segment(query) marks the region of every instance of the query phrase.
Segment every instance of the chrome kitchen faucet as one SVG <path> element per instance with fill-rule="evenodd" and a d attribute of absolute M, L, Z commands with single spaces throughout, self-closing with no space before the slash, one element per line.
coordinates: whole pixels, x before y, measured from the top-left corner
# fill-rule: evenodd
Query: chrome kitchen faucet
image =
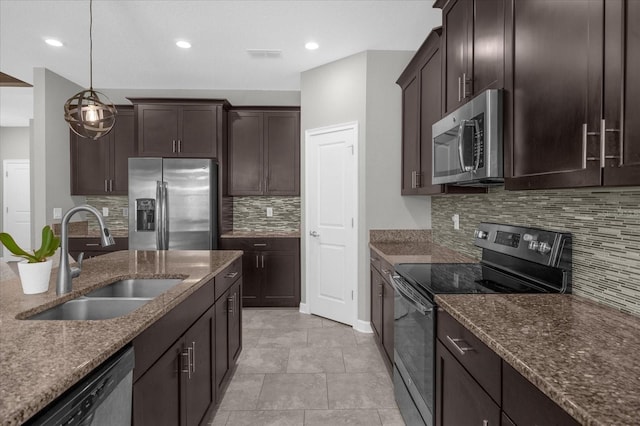
<path fill-rule="evenodd" d="M 115 244 L 114 240 L 109 231 L 100 212 L 95 208 L 89 205 L 81 205 L 71 208 L 64 216 L 61 223 L 61 246 L 60 253 L 61 257 L 58 271 L 56 289 L 56 295 L 62 295 L 71 292 L 72 288 L 72 279 L 80 275 L 82 268 L 82 262 L 84 253 L 80 254 L 77 261 L 77 267 L 71 267 L 68 258 L 68 224 L 71 217 L 76 213 L 80 211 L 85 211 L 93 214 L 98 220 L 101 230 L 101 243 L 102 247 L 110 246 Z"/>

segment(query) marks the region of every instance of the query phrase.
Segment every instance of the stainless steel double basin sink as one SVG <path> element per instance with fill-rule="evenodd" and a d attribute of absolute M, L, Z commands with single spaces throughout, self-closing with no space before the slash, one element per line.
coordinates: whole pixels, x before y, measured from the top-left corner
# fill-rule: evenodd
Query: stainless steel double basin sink
<path fill-rule="evenodd" d="M 100 320 L 114 318 L 128 314 L 179 283 L 183 279 L 127 279 L 117 281 L 87 294 L 56 306 L 27 318 L 27 320 Z"/>

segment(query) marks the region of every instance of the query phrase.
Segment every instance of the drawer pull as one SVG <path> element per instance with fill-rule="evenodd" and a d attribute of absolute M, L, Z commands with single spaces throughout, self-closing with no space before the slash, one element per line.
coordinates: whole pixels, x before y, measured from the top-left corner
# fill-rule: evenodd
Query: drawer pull
<path fill-rule="evenodd" d="M 96 246 L 100 246 L 100 244 L 98 243 L 86 243 L 85 246 L 90 247 Z"/>
<path fill-rule="evenodd" d="M 238 274 L 238 272 L 229 272 L 231 273 L 227 273 L 224 277 L 224 278 L 228 278 L 230 279 L 235 278 Z"/>
<path fill-rule="evenodd" d="M 253 246 L 256 247 L 265 247 L 268 245 L 265 243 L 254 243 Z"/>
<path fill-rule="evenodd" d="M 483 420 L 482 426 L 489 426 L 489 421 L 487 420 Z"/>
<path fill-rule="evenodd" d="M 382 268 L 382 271 L 384 275 L 389 275 L 390 273 L 390 271 L 386 269 Z"/>
<path fill-rule="evenodd" d="M 470 351 L 474 351 L 476 350 L 472 347 L 468 346 L 468 343 L 465 342 L 464 339 L 458 338 L 451 338 L 448 334 L 446 337 L 449 342 L 459 351 L 461 355 L 465 355 L 467 351 L 468 352 Z M 461 347 L 459 344 L 460 342 L 466 345 L 467 346 Z"/>

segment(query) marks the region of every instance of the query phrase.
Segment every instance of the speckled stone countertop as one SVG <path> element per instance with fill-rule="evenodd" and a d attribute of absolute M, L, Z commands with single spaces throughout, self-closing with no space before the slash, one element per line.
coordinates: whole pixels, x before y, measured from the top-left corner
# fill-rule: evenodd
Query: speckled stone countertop
<path fill-rule="evenodd" d="M 300 238 L 300 231 L 266 231 L 262 230 L 258 231 L 253 231 L 245 230 L 247 231 L 234 230 L 234 231 L 225 233 L 220 235 L 220 238 Z"/>
<path fill-rule="evenodd" d="M 574 295 L 475 295 L 436 295 L 437 303 L 472 332 L 507 362 L 577 420 L 586 425 L 639 425 L 640 418 L 640 319 Z"/>
<path fill-rule="evenodd" d="M 373 242 L 369 244 L 370 248 L 378 254 L 391 265 L 399 263 L 477 263 L 477 260 L 463 255 L 457 252 L 431 242 L 419 241 L 409 241 L 407 242 Z"/>
<path fill-rule="evenodd" d="M 55 277 L 58 269 L 53 270 L 48 292 L 36 295 L 23 295 L 18 277 L 10 277 L 0 282 L 0 425 L 18 425 L 36 413 L 129 342 L 136 336 L 242 255 L 241 251 L 120 251 L 84 261 L 82 275 L 73 280 L 73 292 L 58 298 L 55 293 Z M 127 315 L 109 320 L 89 321 L 27 321 L 16 319 L 26 317 L 119 279 L 133 277 L 163 277 L 184 278 L 184 281 Z"/>

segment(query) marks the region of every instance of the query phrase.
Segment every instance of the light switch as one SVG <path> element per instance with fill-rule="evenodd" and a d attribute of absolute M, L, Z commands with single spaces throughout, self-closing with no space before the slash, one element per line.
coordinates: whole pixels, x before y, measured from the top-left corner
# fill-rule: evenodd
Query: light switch
<path fill-rule="evenodd" d="M 459 230 L 460 228 L 460 221 L 459 223 L 460 218 L 459 214 L 455 214 L 450 218 L 452 218 L 454 229 L 455 230 Z"/>
<path fill-rule="evenodd" d="M 129 213 L 129 209 L 127 208 L 122 208 L 122 216 L 124 217 L 128 217 Z"/>
<path fill-rule="evenodd" d="M 107 207 L 103 207 L 102 210 L 102 214 L 104 217 L 108 217 L 109 215 L 109 208 Z"/>
<path fill-rule="evenodd" d="M 273 217 L 273 208 L 271 207 L 267 207 L 266 210 L 266 216 L 269 217 Z"/>
<path fill-rule="evenodd" d="M 60 208 L 53 208 L 53 219 L 61 219 L 62 217 L 62 209 Z"/>

